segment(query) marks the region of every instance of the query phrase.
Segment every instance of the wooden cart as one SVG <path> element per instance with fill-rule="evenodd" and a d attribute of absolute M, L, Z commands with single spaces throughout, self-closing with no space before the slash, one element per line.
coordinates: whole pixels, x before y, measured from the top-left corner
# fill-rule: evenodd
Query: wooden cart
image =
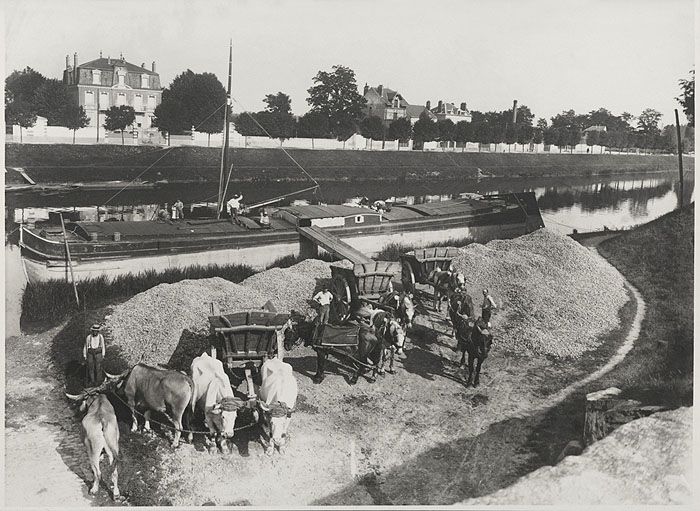
<path fill-rule="evenodd" d="M 332 321 L 341 324 L 349 320 L 351 309 L 351 304 L 358 301 L 370 303 L 377 307 L 386 308 L 378 302 L 380 297 L 389 290 L 390 284 L 394 276 L 398 275 L 400 267 L 398 262 L 373 261 L 372 263 L 356 264 L 352 268 L 348 268 L 331 265 L 333 301 L 331 307 Z"/>
<path fill-rule="evenodd" d="M 429 284 L 428 278 L 431 272 L 436 269 L 445 271 L 449 268 L 453 258 L 459 254 L 459 250 L 454 247 L 433 247 L 431 248 L 419 249 L 400 255 L 401 273 L 401 279 L 404 291 L 410 291 L 417 295 L 416 284 Z"/>
<path fill-rule="evenodd" d="M 289 314 L 279 314 L 272 312 L 251 311 L 209 316 L 210 330 L 212 337 L 212 356 L 221 360 L 226 371 L 233 375 L 235 369 L 244 369 L 248 388 L 248 398 L 255 398 L 252 380 L 253 372 L 257 372 L 267 358 L 275 357 L 284 348 L 278 345 L 278 334 L 290 318 Z"/>

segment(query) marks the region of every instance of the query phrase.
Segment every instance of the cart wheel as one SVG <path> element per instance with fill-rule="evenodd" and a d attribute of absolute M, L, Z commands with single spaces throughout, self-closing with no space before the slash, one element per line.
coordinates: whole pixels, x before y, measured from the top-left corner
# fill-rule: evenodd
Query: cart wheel
<path fill-rule="evenodd" d="M 402 263 L 402 283 L 404 292 L 415 292 L 415 286 L 416 282 L 412 267 L 408 260 L 404 260 Z"/>
<path fill-rule="evenodd" d="M 331 306 L 331 311 L 336 322 L 343 323 L 349 319 L 350 315 L 351 293 L 349 285 L 346 279 L 343 276 L 337 275 L 333 278 L 332 284 L 334 296 L 334 299 Z"/>

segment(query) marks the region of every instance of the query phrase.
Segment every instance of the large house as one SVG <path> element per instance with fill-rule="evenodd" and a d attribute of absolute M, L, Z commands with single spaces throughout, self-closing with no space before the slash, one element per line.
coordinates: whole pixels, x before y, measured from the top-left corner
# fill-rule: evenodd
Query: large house
<path fill-rule="evenodd" d="M 444 103 L 440 99 L 437 106 L 431 110 L 438 120 L 444 120 L 446 119 L 451 120 L 455 123 L 462 121 L 471 122 L 472 118 L 471 114 L 467 109 L 466 102 L 462 102 L 459 107 L 452 103 Z M 425 105 L 430 110 L 430 101 Z"/>
<path fill-rule="evenodd" d="M 399 92 L 386 88 L 382 85 L 375 87 L 370 87 L 365 83 L 363 95 L 366 100 L 365 114 L 369 116 L 379 116 L 386 126 L 395 120 L 401 118 L 408 118 L 414 125 L 422 112 L 426 112 L 434 121 L 437 118 L 427 109 L 420 105 L 410 105 Z"/>
<path fill-rule="evenodd" d="M 159 76 L 154 61 L 149 71 L 142 62 L 141 67 L 128 62 L 121 55 L 119 59 L 103 58 L 101 52 L 99 58 L 79 65 L 77 52 L 74 56 L 73 67 L 70 63 L 66 54 L 66 66 L 63 76 L 63 82 L 66 86 L 70 95 L 85 111 L 90 120 L 90 125 L 95 126 L 98 121 L 98 110 L 101 125 L 104 121 L 104 115 L 111 106 L 127 105 L 134 108 L 136 117 L 133 127 L 141 131 L 151 127 L 154 110 L 160 104 L 162 92 Z"/>

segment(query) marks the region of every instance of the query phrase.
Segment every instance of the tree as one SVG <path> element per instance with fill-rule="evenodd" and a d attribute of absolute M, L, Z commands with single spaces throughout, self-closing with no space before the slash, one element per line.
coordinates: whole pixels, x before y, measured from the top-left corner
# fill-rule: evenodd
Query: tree
<path fill-rule="evenodd" d="M 122 146 L 124 143 L 124 138 L 123 134 L 125 129 L 135 121 L 135 112 L 132 106 L 122 105 L 118 107 L 113 106 L 108 109 L 106 113 L 104 126 L 106 130 L 115 131 L 119 130 L 121 132 L 122 142 Z"/>
<path fill-rule="evenodd" d="M 465 121 L 460 121 L 456 123 L 454 131 L 454 140 L 458 143 L 463 145 L 462 150 L 464 151 L 467 142 L 471 140 L 474 136 L 473 125 Z"/>
<path fill-rule="evenodd" d="M 438 129 L 436 124 L 424 110 L 420 115 L 418 120 L 413 127 L 414 141 L 414 149 L 422 149 L 424 143 L 436 140 L 439 134 Z"/>
<path fill-rule="evenodd" d="M 257 114 L 252 112 L 242 112 L 232 119 L 237 132 L 244 136 L 264 136 L 264 133 L 256 122 Z"/>
<path fill-rule="evenodd" d="M 195 73 L 189 69 L 175 77 L 169 88 L 164 89 L 161 103 L 154 112 L 154 125 L 163 133 L 181 133 L 189 131 L 194 126 L 196 130 L 208 133 L 210 138 L 211 133 L 218 133 L 222 131 L 226 100 L 226 90 L 213 73 Z"/>
<path fill-rule="evenodd" d="M 532 126 L 524 125 L 516 125 L 516 131 L 517 129 L 516 138 L 517 143 L 522 145 L 524 150 L 524 145 L 530 143 L 533 137 L 533 130 Z"/>
<path fill-rule="evenodd" d="M 11 104 L 7 105 L 5 111 L 6 121 L 8 125 L 13 125 L 15 124 L 20 126 L 20 142 L 22 142 L 22 128 L 28 128 L 34 125 L 37 117 L 32 104 L 20 97 L 13 100 Z"/>
<path fill-rule="evenodd" d="M 442 142 L 450 142 L 454 140 L 455 125 L 453 121 L 449 119 L 438 120 L 437 124 L 438 140 Z"/>
<path fill-rule="evenodd" d="M 312 149 L 314 146 L 314 138 L 326 138 L 330 135 L 328 118 L 320 112 L 309 111 L 299 119 L 297 124 L 298 136 L 310 138 L 312 139 Z"/>
<path fill-rule="evenodd" d="M 14 101 L 23 101 L 33 106 L 33 99 L 37 90 L 46 80 L 45 76 L 29 67 L 21 71 L 14 70 L 5 80 L 5 106 L 11 105 Z"/>
<path fill-rule="evenodd" d="M 363 119 L 360 124 L 360 132 L 362 136 L 371 140 L 382 140 L 384 133 L 384 126 L 380 117 L 376 116 L 368 116 Z M 371 141 L 370 146 L 371 148 Z"/>
<path fill-rule="evenodd" d="M 270 137 L 282 140 L 292 138 L 296 125 L 294 117 L 288 113 L 272 111 L 260 111 L 253 116 L 264 129 L 263 134 Z"/>
<path fill-rule="evenodd" d="M 362 111 L 366 104 L 366 99 L 358 93 L 354 70 L 341 65 L 332 66 L 333 72 L 319 71 L 313 79 L 315 85 L 308 89 L 309 96 L 307 101 L 313 111 L 320 112 L 328 119 L 331 133 L 340 140 L 345 140 L 355 132 L 356 126 L 362 115 Z"/>
<path fill-rule="evenodd" d="M 287 114 L 291 114 L 291 100 L 289 96 L 281 92 L 276 93 L 278 94 L 268 94 L 263 101 L 267 104 L 266 111 Z"/>
<path fill-rule="evenodd" d="M 602 133 L 595 130 L 591 130 L 593 131 L 589 131 L 586 135 L 586 143 L 589 147 L 590 148 L 595 145 L 599 145 L 600 133 Z"/>
<path fill-rule="evenodd" d="M 404 143 L 408 142 L 410 140 L 412 133 L 412 127 L 411 123 L 409 119 L 404 117 L 405 118 L 399 118 L 391 122 L 388 129 L 387 138 L 391 140 L 399 140 L 399 142 Z"/>
<path fill-rule="evenodd" d="M 651 108 L 647 108 L 642 112 L 638 118 L 638 125 L 637 127 L 639 131 L 645 134 L 655 134 L 660 133 L 658 125 L 663 114 Z"/>
<path fill-rule="evenodd" d="M 77 129 L 85 127 L 89 125 L 89 120 L 82 106 L 70 102 L 63 110 L 63 125 L 74 131 L 73 136 L 73 145 L 75 142 L 75 136 Z M 123 134 L 122 136 L 122 142 L 123 140 Z"/>
<path fill-rule="evenodd" d="M 66 109 L 72 103 L 69 98 L 65 85 L 60 81 L 56 79 L 46 79 L 36 90 L 33 96 L 33 102 L 37 115 L 47 118 L 47 124 L 53 126 L 65 125 Z"/>
<path fill-rule="evenodd" d="M 682 79 L 678 81 L 681 88 L 681 95 L 675 99 L 680 103 L 687 118 L 689 126 L 694 127 L 694 80 L 695 74 L 694 69 L 690 71 L 690 79 Z"/>

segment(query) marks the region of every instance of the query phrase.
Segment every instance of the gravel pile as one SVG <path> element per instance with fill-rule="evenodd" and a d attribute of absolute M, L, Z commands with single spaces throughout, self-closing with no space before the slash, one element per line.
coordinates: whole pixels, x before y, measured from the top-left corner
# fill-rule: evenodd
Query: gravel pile
<path fill-rule="evenodd" d="M 173 284 L 161 284 L 137 295 L 116 307 L 105 323 L 109 343 L 116 347 L 127 365 L 143 362 L 152 365 L 163 364 L 180 369 L 187 369 L 188 362 L 208 347 L 208 343 L 210 302 L 216 302 L 223 313 L 238 311 L 259 310 L 269 299 L 280 313 L 295 310 L 304 313 L 310 309 L 309 300 L 322 285 L 330 282 L 330 263 L 317 260 L 305 260 L 287 269 L 275 268 L 256 274 L 238 284 L 217 277 L 213 278 L 181 281 Z"/>
<path fill-rule="evenodd" d="M 461 254 L 452 263 L 465 274 L 467 289 L 474 298 L 480 314 L 483 287 L 489 288 L 499 307 L 492 319 L 495 341 L 499 347 L 516 352 L 552 355 L 556 357 L 576 357 L 597 346 L 599 335 L 618 326 L 618 311 L 628 300 L 622 276 L 598 255 L 569 238 L 546 229 L 542 229 L 514 240 L 495 240 L 484 245 L 474 244 L 460 250 Z"/>

